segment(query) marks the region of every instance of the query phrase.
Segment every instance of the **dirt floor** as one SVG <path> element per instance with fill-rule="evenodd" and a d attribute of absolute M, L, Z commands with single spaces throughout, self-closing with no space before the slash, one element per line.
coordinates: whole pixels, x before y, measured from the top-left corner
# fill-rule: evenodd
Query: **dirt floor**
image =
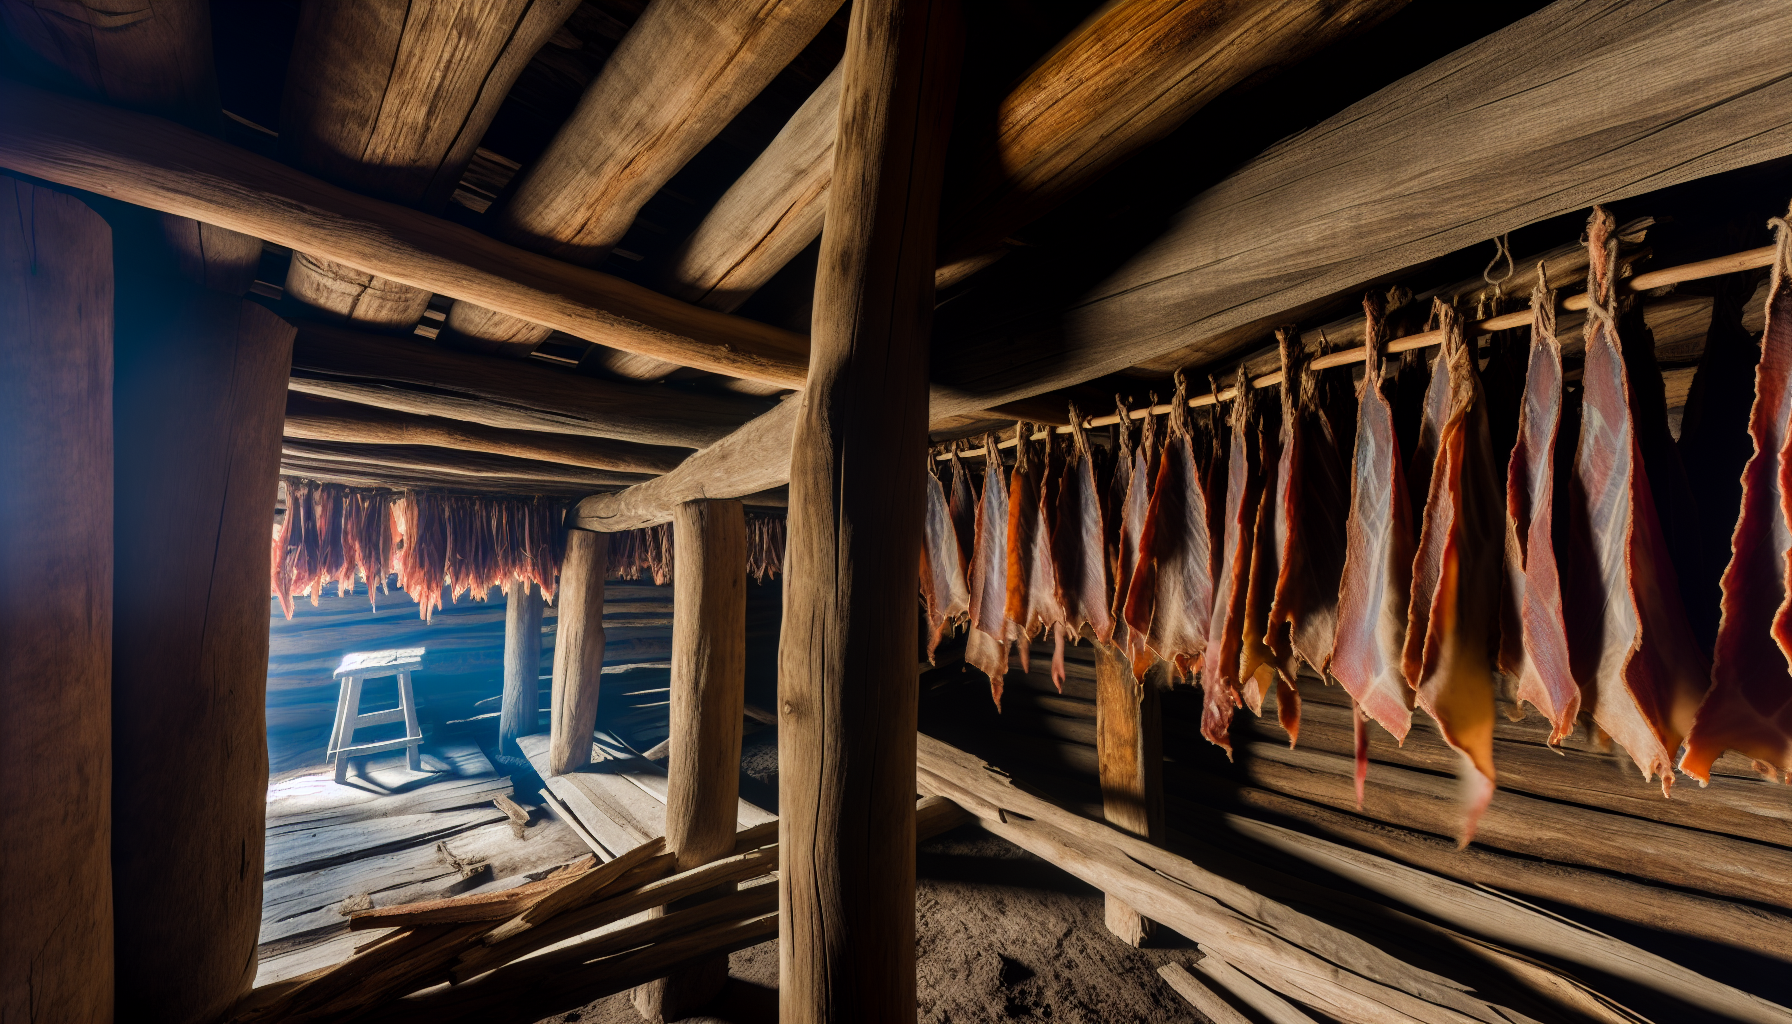
<path fill-rule="evenodd" d="M 1165 962 L 1194 960 L 1194 950 L 1175 936 L 1171 948 L 1134 949 L 1119 942 L 1105 929 L 1101 892 L 1000 839 L 968 826 L 921 844 L 917 857 L 918 1021 L 924 1024 L 974 1024 L 1003 1021 L 1048 1021 L 1057 1024 L 1180 1024 L 1206 1021 L 1159 978 L 1155 969 Z M 729 984 L 708 1015 L 688 1019 L 706 1024 L 770 1024 L 777 1020 L 778 944 L 769 942 L 732 954 Z M 641 1024 L 625 992 L 543 1021 L 588 1024 Z"/>

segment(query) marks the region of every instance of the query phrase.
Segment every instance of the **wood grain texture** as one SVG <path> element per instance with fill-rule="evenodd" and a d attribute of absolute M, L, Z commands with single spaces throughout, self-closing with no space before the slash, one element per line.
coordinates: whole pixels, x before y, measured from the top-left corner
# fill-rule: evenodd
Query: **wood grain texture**
<path fill-rule="evenodd" d="M 1104 816 L 1110 825 L 1153 843 L 1161 843 L 1164 836 L 1161 717 L 1155 672 L 1142 681 L 1134 679 L 1128 658 L 1107 644 L 1095 645 L 1096 686 L 1096 742 Z M 1121 941 L 1139 947 L 1151 936 L 1151 922 L 1119 899 L 1107 896 L 1105 914 L 1106 925 Z"/>
<path fill-rule="evenodd" d="M 113 935 L 111 847 L 111 698 L 113 597 L 112 242 L 106 222 L 74 198 L 0 176 L 0 355 L 0 471 L 9 483 L 0 492 L 0 569 L 12 583 L 0 608 L 0 644 L 7 656 L 0 682 L 8 708 L 0 723 L 0 921 L 0 1016 L 12 1020 L 107 1024 L 113 1020 Z"/>
<path fill-rule="evenodd" d="M 0 166 L 165 212 L 213 223 L 402 283 L 461 299 L 588 340 L 706 370 L 791 387 L 800 386 L 806 370 L 806 340 L 790 332 L 686 304 L 625 281 L 509 246 L 472 230 L 420 212 L 333 186 L 286 166 L 158 119 L 9 82 L 0 85 L 0 102 L 10 113 L 0 124 Z"/>
<path fill-rule="evenodd" d="M 117 525 L 113 679 L 114 831 L 118 1011 L 120 1019 L 194 1022 L 214 1018 L 251 986 L 260 921 L 266 788 L 267 557 L 269 510 L 276 500 L 280 434 L 294 328 L 261 305 L 184 282 L 161 263 L 153 219 L 130 210 L 116 218 L 118 303 L 116 408 L 117 494 L 126 496 Z"/>
<path fill-rule="evenodd" d="M 468 0 L 415 4 L 402 0 L 327 0 L 302 6 L 282 103 L 280 146 L 284 160 L 329 182 L 434 213 L 445 205 L 505 95 L 532 56 L 575 8 L 575 0 Z M 285 292 L 325 317 L 407 331 L 420 320 L 431 293 L 321 258 L 296 252 L 285 282 Z"/>
<path fill-rule="evenodd" d="M 1556 215 L 1792 153 L 1792 87 L 1785 43 L 1792 34 L 1792 8 L 1693 0 L 1641 5 L 1618 0 L 1560 0 L 1548 7 L 1451 54 L 1276 146 L 1194 199 L 1157 239 L 1107 278 L 1062 308 L 964 337 L 944 338 L 934 376 L 967 406 L 981 406 L 1058 388 L 1180 350 L 1186 363 L 1221 357 L 1202 340 L 1245 325 L 1270 323 L 1298 306 L 1348 291 L 1371 279 Z"/>
<path fill-rule="evenodd" d="M 569 528 L 556 597 L 558 609 L 552 681 L 549 770 L 556 775 L 582 768 L 591 761 L 593 731 L 599 702 L 599 687 L 605 650 L 605 632 L 603 624 L 605 577 L 608 567 L 609 537 L 589 531 Z"/>
<path fill-rule="evenodd" d="M 542 639 L 541 624 L 543 601 L 540 588 L 534 582 L 512 582 L 505 586 L 506 610 L 502 700 L 500 708 L 499 749 L 509 752 L 517 750 L 516 737 L 536 732 L 539 703 L 539 683 Z"/>
<path fill-rule="evenodd" d="M 283 432 L 286 438 L 371 444 L 421 445 L 515 457 L 589 468 L 658 475 L 672 469 L 688 455 L 686 449 L 565 435 L 543 431 L 515 431 L 437 417 L 398 412 L 373 406 L 324 399 L 288 391 Z"/>
<path fill-rule="evenodd" d="M 666 841 L 681 872 L 731 854 L 736 843 L 745 680 L 745 649 L 747 540 L 744 507 L 736 500 L 708 500 L 681 504 L 674 518 L 674 626 L 671 676 Z M 637 987 L 632 997 L 637 1010 L 647 1020 L 681 1020 L 717 997 L 727 977 L 727 961 L 722 958 L 691 965 L 675 974 Z M 663 914 L 727 895 L 734 887 L 730 883 L 657 911 Z"/>
<path fill-rule="evenodd" d="M 380 406 L 391 410 L 512 429 L 547 431 L 698 449 L 719 441 L 766 407 L 764 401 L 742 397 L 699 394 L 662 387 L 606 381 L 540 362 L 500 361 L 443 349 L 416 338 L 392 338 L 322 324 L 302 323 L 294 350 L 293 390 Z"/>
<path fill-rule="evenodd" d="M 584 468 L 529 459 L 421 445 L 372 444 L 284 439 L 281 443 L 282 459 L 348 466 L 375 473 L 384 470 L 423 474 L 449 481 L 460 480 L 471 482 L 495 479 L 530 479 L 546 484 L 602 486 L 645 479 L 642 475 Z"/>
<path fill-rule="evenodd" d="M 915 1015 L 914 802 L 916 567 L 919 563 L 927 408 L 927 354 L 942 168 L 962 42 L 956 0 L 865 0 L 853 5 L 843 66 L 840 125 L 815 292 L 809 389 L 800 396 L 791 460 L 791 492 L 779 674 L 781 848 L 780 1017 L 785 1022 L 910 1022 Z"/>

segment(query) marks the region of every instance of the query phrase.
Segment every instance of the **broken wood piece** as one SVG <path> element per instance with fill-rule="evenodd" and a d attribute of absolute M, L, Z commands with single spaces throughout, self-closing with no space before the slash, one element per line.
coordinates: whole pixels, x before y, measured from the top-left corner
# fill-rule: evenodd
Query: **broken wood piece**
<path fill-rule="evenodd" d="M 504 812 L 508 818 L 513 833 L 517 839 L 525 839 L 525 832 L 530 819 L 529 812 L 505 795 L 501 795 L 493 799 L 494 805 Z"/>
<path fill-rule="evenodd" d="M 1169 963 L 1158 968 L 1158 974 L 1180 995 L 1192 1005 L 1213 1024 L 1255 1024 L 1216 992 L 1189 973 L 1180 963 Z"/>
<path fill-rule="evenodd" d="M 1270 1024 L 1314 1024 L 1314 1019 L 1248 976 L 1210 949 L 1201 947 L 1202 958 L 1196 962 L 1196 968 L 1216 985 L 1252 1009 Z"/>
<path fill-rule="evenodd" d="M 571 828 L 600 861 L 607 861 L 614 858 L 613 853 L 599 843 L 572 812 L 552 794 L 551 789 L 545 788 L 539 792 L 545 803 L 560 820 Z"/>
<path fill-rule="evenodd" d="M 391 927 L 413 928 L 433 925 L 499 921 L 515 916 L 525 905 L 531 905 L 598 865 L 595 857 L 589 856 L 557 869 L 547 877 L 497 892 L 464 895 L 354 911 L 350 916 L 350 930 Z"/>
<path fill-rule="evenodd" d="M 664 852 L 664 840 L 660 839 L 645 843 L 588 872 L 583 873 L 502 925 L 494 928 L 483 937 L 485 944 L 492 945 L 524 932 L 565 911 L 601 898 L 634 869 Z"/>

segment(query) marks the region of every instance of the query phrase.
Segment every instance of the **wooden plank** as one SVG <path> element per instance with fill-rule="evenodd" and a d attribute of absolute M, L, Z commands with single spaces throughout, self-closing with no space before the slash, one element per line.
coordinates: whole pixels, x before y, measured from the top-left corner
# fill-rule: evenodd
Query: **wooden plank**
<path fill-rule="evenodd" d="M 397 815 L 309 828 L 294 828 L 269 837 L 264 868 L 270 878 L 303 873 L 404 848 L 431 844 L 491 822 L 507 820 L 507 816 L 488 802 L 482 806 L 452 810 Z"/>
<path fill-rule="evenodd" d="M 544 734 L 518 736 L 518 745 L 550 789 L 577 817 L 584 828 L 613 856 L 628 852 L 646 841 L 663 836 L 664 809 L 652 810 L 640 803 L 647 797 L 626 781 L 603 775 L 589 768 L 553 776 L 547 769 L 549 738 Z M 620 784 L 624 790 L 613 789 L 614 784 Z"/>
<path fill-rule="evenodd" d="M 111 664 L 113 603 L 114 489 L 112 239 L 105 221 L 73 197 L 0 175 L 0 391 L 0 523 L 0 564 L 10 584 L 0 618 L 0 648 L 6 651 L 6 713 L 0 720 L 0 919 L 0 1017 L 100 1024 L 113 1020 Z"/>
<path fill-rule="evenodd" d="M 562 561 L 558 597 L 558 630 L 554 651 L 548 768 L 551 774 L 560 774 L 591 763 L 591 738 L 598 709 L 606 638 L 604 589 L 608 563 L 609 538 L 587 531 L 571 529 L 567 532 L 565 556 Z"/>
<path fill-rule="evenodd" d="M 1105 820 L 1114 827 L 1154 843 L 1161 843 L 1164 836 L 1161 720 L 1156 675 L 1150 672 L 1145 680 L 1134 680 L 1129 658 L 1108 644 L 1096 645 L 1096 743 Z M 1138 947 L 1150 938 L 1151 922 L 1138 911 L 1112 896 L 1106 897 L 1105 916 L 1107 927 L 1122 941 Z"/>
<path fill-rule="evenodd" d="M 676 466 L 688 453 L 680 448 L 565 435 L 543 431 L 523 431 L 495 428 L 432 416 L 425 416 L 289 392 L 282 435 L 290 439 L 373 444 L 423 445 L 629 473 L 660 474 Z"/>
<path fill-rule="evenodd" d="M 286 438 L 280 443 L 283 460 L 323 466 L 339 463 L 346 470 L 373 474 L 384 469 L 451 480 L 463 479 L 472 485 L 487 479 L 533 479 L 545 484 L 598 486 L 611 481 L 645 481 L 645 475 L 584 468 L 558 463 L 424 445 L 368 444 L 327 441 L 308 441 Z"/>
<path fill-rule="evenodd" d="M 541 673 L 543 596 L 539 585 L 528 581 L 512 581 L 505 586 L 505 626 L 501 713 L 499 728 L 499 749 L 504 752 L 513 751 L 517 736 L 536 731 L 540 703 L 539 682 Z"/>
<path fill-rule="evenodd" d="M 791 332 L 681 303 L 638 285 L 509 246 L 458 224 L 330 185 L 281 164 L 158 119 L 8 82 L 0 84 L 0 102 L 11 114 L 0 127 L 0 166 L 176 215 L 200 219 L 436 293 L 449 295 L 591 341 L 702 369 L 788 387 L 799 386 L 804 376 L 806 341 Z"/>
<path fill-rule="evenodd" d="M 1235 999 L 1251 1008 L 1263 1019 L 1271 1024 L 1314 1024 L 1314 1019 L 1277 994 L 1267 989 L 1211 950 L 1202 948 L 1203 956 L 1195 966 L 1216 985 L 1231 993 Z"/>
<path fill-rule="evenodd" d="M 1158 973 L 1173 989 L 1193 1006 L 1208 1020 L 1216 1024 L 1253 1024 L 1250 1020 L 1210 988 L 1198 980 L 1178 963 L 1169 963 L 1158 968 Z"/>

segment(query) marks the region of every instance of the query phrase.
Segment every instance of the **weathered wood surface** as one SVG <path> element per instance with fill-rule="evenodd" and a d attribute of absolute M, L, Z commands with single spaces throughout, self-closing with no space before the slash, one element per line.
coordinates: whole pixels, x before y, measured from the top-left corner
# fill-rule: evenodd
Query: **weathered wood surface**
<path fill-rule="evenodd" d="M 1784 40 L 1792 30 L 1792 8 L 1677 0 L 1646 8 L 1620 0 L 1562 0 L 1415 73 L 1271 149 L 1195 199 L 1160 238 L 1066 308 L 1039 313 L 1037 299 L 994 296 L 988 306 L 1005 314 L 970 336 L 942 323 L 932 370 L 934 419 L 967 413 L 1064 387 L 1143 362 L 1195 363 L 1217 358 L 1363 282 L 1546 218 L 1792 153 L 1792 79 L 1787 79 Z M 761 464 L 690 462 L 646 491 L 605 499 L 605 508 L 643 520 L 668 514 L 672 493 L 727 494 L 730 479 L 767 479 L 787 458 L 774 422 L 746 424 L 739 448 L 760 453 Z"/>
<path fill-rule="evenodd" d="M 751 4 L 716 4 L 708 0 L 661 0 L 648 6 L 626 34 L 545 152 L 519 175 L 507 196 L 487 214 L 496 235 L 522 248 L 588 267 L 602 260 L 626 232 L 642 205 L 704 147 L 802 50 L 839 7 L 842 0 L 773 0 Z M 543 330 L 462 300 L 450 310 L 445 337 L 478 339 L 510 354 L 525 353 L 547 337 Z M 680 361 L 639 355 L 605 360 L 611 372 L 638 379 L 658 380 Z"/>
<path fill-rule="evenodd" d="M 224 122 L 214 67 L 209 6 L 204 0 L 161 0 L 126 10 L 102 4 L 40 4 L 19 0 L 0 3 L 0 20 L 16 41 L 68 76 L 55 87 L 177 121 L 209 134 L 220 135 Z M 163 236 L 183 275 L 193 282 L 242 296 L 253 282 L 263 248 L 259 239 L 185 217 L 162 217 Z"/>
<path fill-rule="evenodd" d="M 317 826 L 308 825 L 269 829 L 265 870 L 269 879 L 310 872 L 413 846 L 429 845 L 485 824 L 506 820 L 506 815 L 487 800 L 484 804 L 466 808 L 400 814 Z"/>
<path fill-rule="evenodd" d="M 646 479 L 645 475 L 592 469 L 558 463 L 425 445 L 375 444 L 284 439 L 282 443 L 283 460 L 290 462 L 304 461 L 316 464 L 336 464 L 377 476 L 383 468 L 435 477 L 451 486 L 460 481 L 471 483 L 488 478 L 533 480 L 543 484 L 601 486 Z"/>
<path fill-rule="evenodd" d="M 600 685 L 605 652 L 605 577 L 608 567 L 609 537 L 588 531 L 568 529 L 556 600 L 558 610 L 552 679 L 549 772 L 556 775 L 590 764 L 592 748 L 591 738 L 599 705 Z"/>
<path fill-rule="evenodd" d="M 114 870 L 116 938 L 120 949 L 117 998 L 121 1016 L 174 1021 L 210 1020 L 248 989 L 253 977 L 261 894 L 260 862 L 268 767 L 265 737 L 269 510 L 275 501 L 292 327 L 258 304 L 186 282 L 167 268 L 154 219 L 128 209 L 114 219 L 118 266 L 116 353 L 117 493 L 130 496 L 117 527 L 115 620 L 113 627 Z"/>
<path fill-rule="evenodd" d="M 517 736 L 536 731 L 540 699 L 539 680 L 542 657 L 542 629 L 543 597 L 540 586 L 530 581 L 512 581 L 505 586 L 506 606 L 503 683 L 499 737 L 500 749 L 508 753 L 514 749 Z"/>
<path fill-rule="evenodd" d="M 294 439 L 370 444 L 422 445 L 632 473 L 661 474 L 673 468 L 690 453 L 676 447 L 573 436 L 545 431 L 519 431 L 433 416 L 426 416 L 289 392 L 282 435 Z"/>
<path fill-rule="evenodd" d="M 477 745 L 463 740 L 427 744 L 423 751 L 424 777 L 409 770 L 403 754 L 373 755 L 357 763 L 349 785 L 336 784 L 332 768 L 325 766 L 283 775 L 270 782 L 266 799 L 266 822 L 270 835 L 282 829 L 343 823 L 393 815 L 473 806 L 487 803 L 495 796 L 513 791 L 508 777 L 500 777 Z"/>
<path fill-rule="evenodd" d="M 114 534 L 113 333 L 112 239 L 105 221 L 74 198 L 0 175 L 0 354 L 0 470 L 8 484 L 0 490 L 0 569 L 11 583 L 0 607 L 0 646 L 7 654 L 1 682 L 8 710 L 0 719 L 0 833 L 0 1017 L 99 1024 L 113 1021 L 112 748 L 111 704 Z"/>
<path fill-rule="evenodd" d="M 789 387 L 800 386 L 806 370 L 806 340 L 791 332 L 686 304 L 616 278 L 513 247 L 449 221 L 333 186 L 286 166 L 156 118 L 7 82 L 0 85 L 0 102 L 10 113 L 0 126 L 0 166 L 165 212 L 207 221 L 415 287 L 450 296 L 598 343 L 706 370 Z"/>
<path fill-rule="evenodd" d="M 667 844 L 680 870 L 687 870 L 727 855 L 734 848 L 739 791 L 744 695 L 747 537 L 743 505 L 735 500 L 686 502 L 674 516 L 674 625 L 670 701 L 669 761 L 667 767 Z M 675 975 L 647 982 L 633 991 L 633 1003 L 645 1019 L 681 1020 L 717 996 L 728 974 L 724 958 L 693 965 Z M 725 888 L 692 897 L 692 904 L 725 895 Z M 657 915 L 675 911 L 683 904 L 660 909 Z"/>
<path fill-rule="evenodd" d="M 304 323 L 294 347 L 294 390 L 407 412 L 506 428 L 606 437 L 645 444 L 700 448 L 720 440 L 766 407 L 763 401 L 739 397 L 697 394 L 649 385 L 615 382 L 581 375 L 539 362 L 517 363 L 446 350 L 416 338 L 385 337 L 318 324 Z"/>
<path fill-rule="evenodd" d="M 557 775 L 548 770 L 550 738 L 542 734 L 518 736 L 519 747 L 555 796 L 562 800 L 584 828 L 603 845 L 611 859 L 665 834 L 666 816 L 665 805 L 614 772 L 608 762 L 601 762 Z"/>
<path fill-rule="evenodd" d="M 303 5 L 287 73 L 281 115 L 280 147 L 285 161 L 335 184 L 431 212 L 441 211 L 502 101 L 530 58 L 575 8 L 574 0 L 453 0 L 418 6 L 399 0 L 338 0 Z M 431 293 L 303 253 L 294 253 L 284 292 L 326 317 L 406 331 L 419 322 Z"/>
<path fill-rule="evenodd" d="M 1158 968 L 1159 975 L 1179 994 L 1214 1024 L 1252 1024 L 1252 1022 L 1212 989 L 1197 979 L 1178 963 L 1169 963 Z"/>
<path fill-rule="evenodd" d="M 473 476 L 397 468 L 386 465 L 286 456 L 281 461 L 281 474 L 321 482 L 329 482 L 359 487 L 382 488 L 447 489 L 470 493 L 507 494 L 527 493 L 571 498 L 591 491 L 591 483 L 568 482 L 557 473 Z"/>
<path fill-rule="evenodd" d="M 1134 680 L 1129 658 L 1108 644 L 1098 644 L 1095 649 L 1096 703 L 1096 741 L 1105 820 L 1114 827 L 1157 844 L 1164 838 L 1161 719 L 1156 678 L 1151 674 L 1143 681 Z M 1111 896 L 1106 899 L 1105 919 L 1108 927 L 1121 941 L 1137 947 L 1150 937 L 1151 923 L 1136 909 Z"/>
<path fill-rule="evenodd" d="M 916 715 L 914 573 L 919 561 L 927 399 L 927 360 L 941 176 L 962 41 L 954 0 L 870 0 L 853 5 L 843 66 L 840 126 L 815 293 L 809 388 L 797 401 L 779 669 L 781 849 L 780 1013 L 783 1021 L 907 1022 L 915 1014 L 914 817 L 912 765 Z"/>

